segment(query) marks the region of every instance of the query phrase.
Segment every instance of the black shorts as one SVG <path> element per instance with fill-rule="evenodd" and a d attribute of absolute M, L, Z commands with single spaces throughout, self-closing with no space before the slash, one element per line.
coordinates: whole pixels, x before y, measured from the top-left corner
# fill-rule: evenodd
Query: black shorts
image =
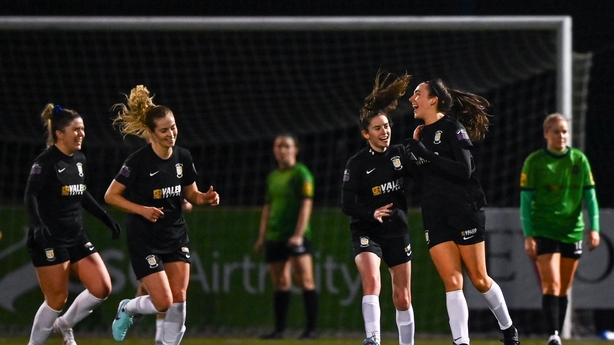
<path fill-rule="evenodd" d="M 93 244 L 89 240 L 87 236 L 83 233 L 74 245 L 66 247 L 52 247 L 44 249 L 39 248 L 31 242 L 28 243 L 28 252 L 34 266 L 39 267 L 51 266 L 70 261 L 71 264 L 79 261 L 80 260 L 97 252 Z"/>
<path fill-rule="evenodd" d="M 165 270 L 164 269 L 164 263 L 176 262 L 180 261 L 183 262 L 190 263 L 190 252 L 188 246 L 182 246 L 175 251 L 170 253 L 160 253 L 154 252 L 145 246 L 141 247 L 134 247 L 130 254 L 132 267 L 137 280 L 139 280 L 151 274 Z"/>
<path fill-rule="evenodd" d="M 441 243 L 452 241 L 459 245 L 470 245 L 485 241 L 485 212 L 482 207 L 481 209 L 473 212 L 464 212 L 466 213 L 423 218 L 423 222 L 426 242 L 429 249 Z"/>
<path fill-rule="evenodd" d="M 352 234 L 352 244 L 354 256 L 364 252 L 372 252 L 382 259 L 389 268 L 411 261 L 413 257 L 413 252 L 411 246 L 410 239 L 408 234 L 400 237 L 385 238 L 376 236 L 369 236 L 365 233 L 360 231 L 354 231 Z"/>
<path fill-rule="evenodd" d="M 534 238 L 536 242 L 537 246 L 537 255 L 540 255 L 556 253 L 560 253 L 561 257 L 575 259 L 579 259 L 582 254 L 582 241 L 577 242 L 573 243 L 566 243 L 556 240 L 549 238 L 536 236 Z"/>
<path fill-rule="evenodd" d="M 265 262 L 268 263 L 279 262 L 283 262 L 288 261 L 290 257 L 294 257 L 313 253 L 312 252 L 312 247 L 311 240 L 303 237 L 303 245 L 299 246 L 288 246 L 287 240 L 283 241 L 266 241 L 265 246 Z"/>

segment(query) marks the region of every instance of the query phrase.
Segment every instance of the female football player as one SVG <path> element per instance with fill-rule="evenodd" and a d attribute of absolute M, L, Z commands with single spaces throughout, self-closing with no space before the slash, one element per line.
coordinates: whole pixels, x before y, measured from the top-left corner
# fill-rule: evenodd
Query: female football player
<path fill-rule="evenodd" d="M 178 132 L 173 112 L 166 106 L 154 104 L 146 87 L 139 85 L 132 90 L 125 104 L 116 104 L 119 111 L 114 123 L 119 124 L 122 133 L 151 138 L 151 143 L 139 149 L 128 157 L 107 190 L 105 200 L 111 205 L 128 213 L 126 226 L 129 252 L 135 276 L 146 290 L 148 295 L 121 300 L 112 328 L 114 339 L 122 342 L 135 314 L 154 314 L 166 312 L 163 328 L 163 343 L 179 344 L 185 331 L 187 286 L 189 282 L 190 260 L 188 229 L 181 211 L 184 198 L 194 205 L 219 205 L 219 196 L 212 186 L 204 193 L 198 190 L 195 180 L 196 174 L 191 155 L 187 150 L 175 145 Z"/>
<path fill-rule="evenodd" d="M 468 319 L 468 308 L 463 292 L 463 264 L 471 282 L 482 295 L 496 318 L 503 333 L 505 345 L 519 345 L 517 330 L 513 324 L 500 286 L 487 274 L 485 248 L 485 218 L 484 209 L 486 202 L 482 187 L 473 173 L 475 169 L 471 152 L 472 142 L 483 139 L 489 125 L 489 116 L 485 110 L 489 103 L 483 97 L 449 88 L 439 79 L 419 83 L 410 99 L 414 109 L 414 117 L 425 122 L 414 130 L 413 138 L 407 140 L 410 151 L 418 160 L 416 182 L 421 188 L 421 207 L 426 239 L 430 255 L 445 287 L 447 309 L 454 344 L 469 344 Z"/>
<path fill-rule="evenodd" d="M 389 75 L 382 80 L 381 73 L 377 74 L 373 91 L 365 100 L 360 113 L 359 122 L 361 133 L 367 143 L 366 147 L 350 158 L 347 162 L 343 177 L 342 194 L 342 211 L 350 217 L 351 241 L 355 258 L 355 263 L 361 277 L 363 290 L 362 309 L 366 336 L 362 345 L 376 345 L 381 343 L 380 307 L 379 300 L 381 289 L 380 265 L 382 260 L 388 267 L 392 282 L 392 297 L 396 312 L 396 319 L 400 345 L 414 345 L 415 326 L 413 310 L 411 302 L 411 266 L 412 252 L 407 221 L 407 202 L 405 188 L 410 166 L 404 145 L 391 145 L 391 126 L 388 113 L 396 108 L 399 97 L 404 94 L 411 76 L 406 74 L 387 83 Z"/>
<path fill-rule="evenodd" d="M 72 327 L 88 315 L 107 298 L 111 291 L 111 280 L 105 264 L 86 234 L 83 227 L 82 209 L 88 211 L 112 230 L 112 239 L 119 238 L 120 227 L 95 200 L 87 190 L 87 178 L 86 159 L 81 150 L 85 134 L 84 122 L 80 114 L 75 111 L 63 108 L 59 105 L 47 104 L 41 115 L 47 130 L 47 149 L 36 158 L 31 168 L 25 191 L 24 201 L 30 221 L 27 243 L 28 252 L 33 263 L 45 300 L 36 313 L 28 345 L 43 345 L 52 330 L 62 336 L 64 345 L 76 345 Z M 85 287 L 62 316 L 58 317 L 65 305 L 69 292 L 69 278 L 71 274 L 77 277 Z"/>

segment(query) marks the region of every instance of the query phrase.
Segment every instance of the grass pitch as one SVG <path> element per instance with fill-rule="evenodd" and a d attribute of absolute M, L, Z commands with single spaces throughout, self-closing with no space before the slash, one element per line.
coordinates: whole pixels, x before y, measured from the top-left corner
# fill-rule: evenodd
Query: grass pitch
<path fill-rule="evenodd" d="M 342 345 L 358 345 L 362 343 L 362 339 L 358 338 L 349 339 L 333 338 L 323 338 L 315 340 L 299 340 L 293 339 L 271 340 L 262 340 L 250 338 L 230 338 L 208 337 L 187 337 L 182 340 L 182 345 L 201 345 L 205 344 L 228 345 Z M 128 336 L 123 342 L 115 342 L 109 334 L 109 337 L 101 337 L 81 336 L 76 338 L 79 345 L 149 345 L 153 344 L 153 337 L 132 337 Z M 563 345 L 602 345 L 607 344 L 607 341 L 602 340 L 596 339 L 581 339 L 563 340 Z M 416 340 L 416 345 L 449 345 L 453 342 L 448 338 L 435 339 L 427 339 L 418 337 Z M 26 344 L 28 340 L 27 337 L 0 337 L 0 345 L 5 345 Z M 471 341 L 471 345 L 501 345 L 500 339 L 476 339 Z M 525 339 L 521 338 L 521 345 L 546 345 L 547 338 L 535 338 Z M 58 336 L 52 335 L 46 343 L 47 345 L 61 344 L 61 340 Z M 398 344 L 397 339 L 391 338 L 384 338 L 381 345 L 393 345 Z"/>

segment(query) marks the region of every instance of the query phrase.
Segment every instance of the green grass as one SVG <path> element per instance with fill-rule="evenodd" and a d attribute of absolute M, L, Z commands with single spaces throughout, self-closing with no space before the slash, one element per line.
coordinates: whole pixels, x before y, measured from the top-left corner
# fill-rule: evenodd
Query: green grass
<path fill-rule="evenodd" d="M 338 338 L 323 338 L 316 340 L 297 340 L 293 339 L 275 340 L 262 340 L 250 338 L 230 338 L 208 337 L 187 337 L 182 340 L 182 345 L 201 345 L 205 344 L 228 345 L 320 345 L 358 345 L 362 342 L 361 338 L 346 339 Z M 110 337 L 95 337 L 81 336 L 76 339 L 79 345 L 151 345 L 153 342 L 153 337 L 129 337 L 119 344 Z M 563 345 L 604 345 L 606 341 L 595 339 L 576 339 L 572 340 L 564 340 Z M 449 345 L 453 342 L 448 339 L 434 339 L 416 338 L 416 345 Z M 26 344 L 28 340 L 27 337 L 0 337 L 0 345 Z M 521 339 L 521 345 L 542 345 L 546 344 L 547 338 L 533 338 L 529 339 Z M 492 345 L 501 344 L 498 339 L 473 339 L 471 345 Z M 398 343 L 394 337 L 384 338 L 383 345 L 394 345 Z M 54 335 L 45 343 L 51 345 L 61 343 L 60 338 Z"/>

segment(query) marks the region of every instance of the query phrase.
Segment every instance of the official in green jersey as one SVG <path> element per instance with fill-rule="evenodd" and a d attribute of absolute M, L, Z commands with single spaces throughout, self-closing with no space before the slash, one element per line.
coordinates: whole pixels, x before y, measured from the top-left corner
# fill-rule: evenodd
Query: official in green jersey
<path fill-rule="evenodd" d="M 529 257 L 536 261 L 542 288 L 542 308 L 550 337 L 548 345 L 560 345 L 559 333 L 563 326 L 568 303 L 567 295 L 572 284 L 582 250 L 582 243 L 585 227 L 582 210 L 584 199 L 590 220 L 589 250 L 596 248 L 600 243 L 599 226 L 599 210 L 595 192 L 595 185 L 588 159 L 580 150 L 568 147 L 568 121 L 561 114 L 552 114 L 545 118 L 543 126 L 547 147 L 534 152 L 526 158 L 522 170 L 520 182 L 521 190 L 520 212 L 525 241 L 525 249 Z"/>
<path fill-rule="evenodd" d="M 274 290 L 274 303 L 275 330 L 260 337 L 266 339 L 278 339 L 284 337 L 291 294 L 291 268 L 303 294 L 306 318 L 306 326 L 299 339 L 308 339 L 316 337 L 315 331 L 318 308 L 318 296 L 315 287 L 311 249 L 311 233 L 310 220 L 313 202 L 314 188 L 314 179 L 308 168 L 297 160 L 299 145 L 296 137 L 291 134 L 280 134 L 275 139 L 272 149 L 279 168 L 270 173 L 267 179 L 267 189 L 261 219 L 258 238 L 254 246 L 256 253 L 265 248 L 265 260 L 268 264 Z"/>

